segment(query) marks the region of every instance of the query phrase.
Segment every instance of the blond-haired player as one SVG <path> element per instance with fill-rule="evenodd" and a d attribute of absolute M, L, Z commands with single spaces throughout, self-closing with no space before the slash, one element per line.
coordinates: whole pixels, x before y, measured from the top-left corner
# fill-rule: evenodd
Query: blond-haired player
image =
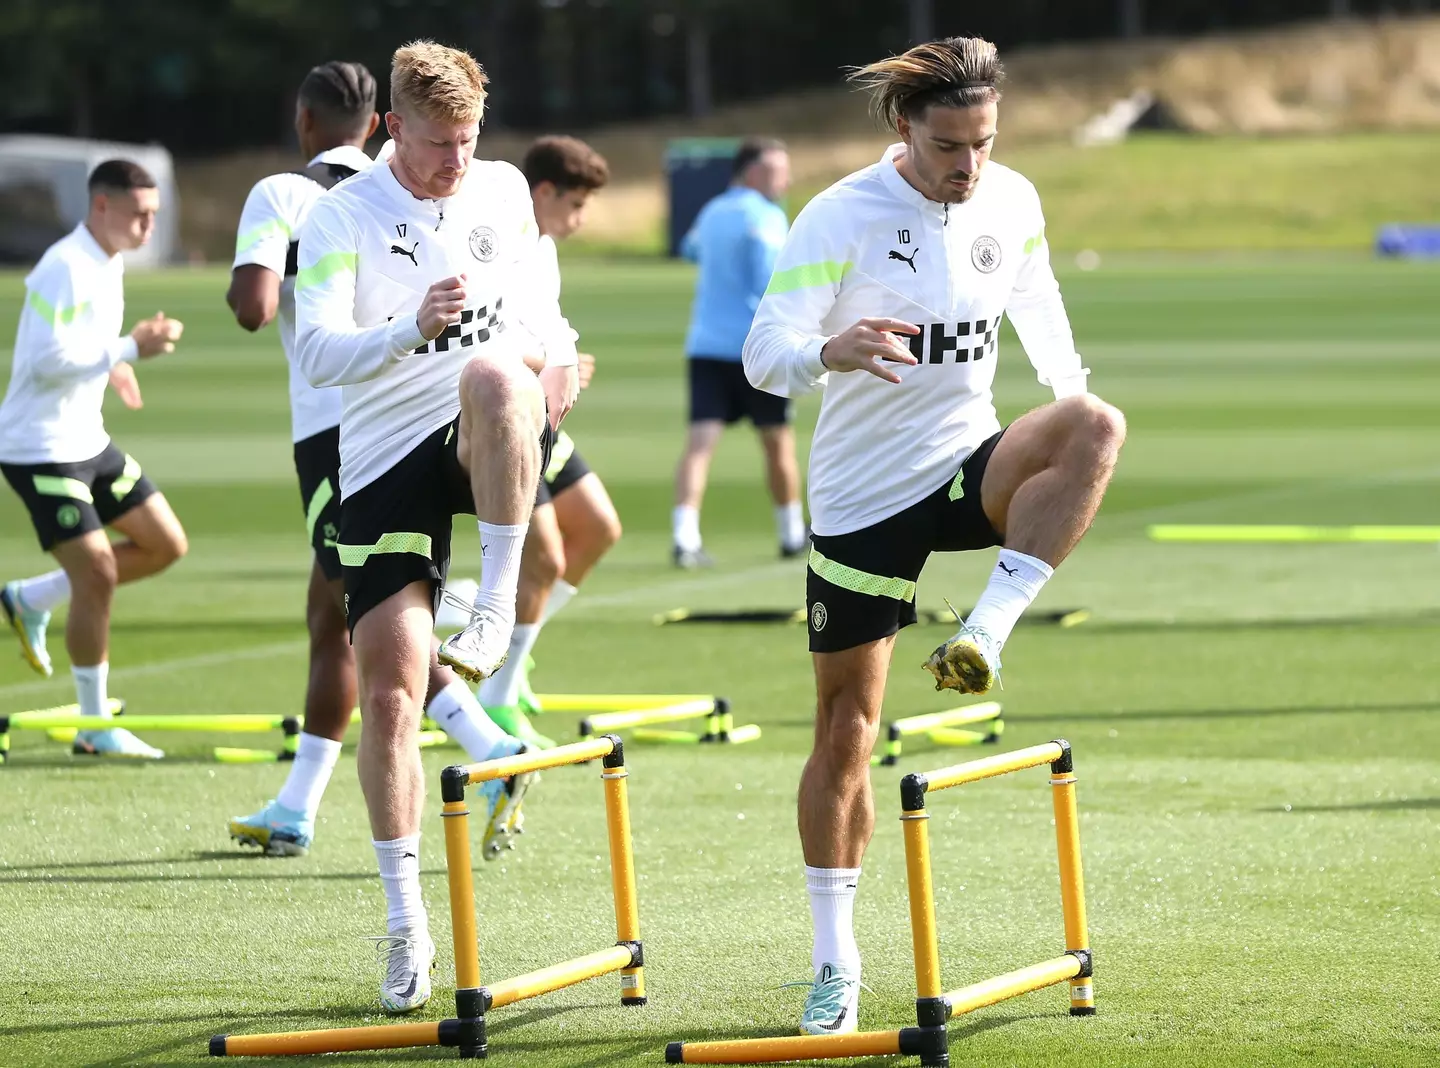
<path fill-rule="evenodd" d="M 342 387 L 339 549 L 364 725 L 357 759 L 389 913 L 381 1001 L 388 1012 L 409 1012 L 428 1001 L 434 953 L 419 884 L 419 825 L 424 793 L 416 734 L 423 705 L 434 615 L 448 569 L 452 515 L 471 513 L 478 517 L 483 578 L 465 629 L 443 641 L 439 658 L 472 682 L 491 675 L 504 659 L 513 623 L 521 551 L 550 432 L 545 409 L 557 423 L 574 403 L 577 390 L 575 337 L 555 303 L 530 299 L 538 236 L 525 178 L 509 164 L 473 160 L 488 78 L 468 53 L 418 40 L 393 55 L 387 130 L 394 143 L 393 157 L 343 182 L 316 203 L 302 231 L 296 282 L 297 363 L 313 387 Z M 490 792 L 487 844 L 511 821 L 527 784 L 519 777 Z M 526 367 L 521 346 L 506 341 L 510 318 L 521 317 L 548 364 L 539 378 Z M 518 751 L 522 743 L 506 739 L 493 756 Z"/>
<path fill-rule="evenodd" d="M 929 658 L 938 686 L 972 693 L 988 690 L 999 671 L 1001 649 L 1023 610 L 1089 527 L 1111 476 L 1124 435 L 1121 413 L 1090 394 L 1048 255 L 1039 197 L 1026 178 L 988 158 L 996 134 L 1001 68 L 994 45 L 978 38 L 948 38 L 873 64 L 856 75 L 900 139 L 876 163 L 843 179 L 806 205 L 788 236 L 745 346 L 743 359 L 752 384 L 786 396 L 824 388 L 808 479 L 813 534 L 806 593 L 817 696 L 815 743 L 799 784 L 799 823 L 814 929 L 814 983 L 801 1028 L 821 1035 L 857 1027 L 860 960 L 850 922 L 860 866 L 875 825 L 869 769 L 896 632 L 915 621 L 915 584 L 930 553 L 1004 546 L 990 581 L 962 629 Z M 1000 319 L 1008 314 L 1033 365 L 1057 399 L 1000 428 L 992 397 Z"/>

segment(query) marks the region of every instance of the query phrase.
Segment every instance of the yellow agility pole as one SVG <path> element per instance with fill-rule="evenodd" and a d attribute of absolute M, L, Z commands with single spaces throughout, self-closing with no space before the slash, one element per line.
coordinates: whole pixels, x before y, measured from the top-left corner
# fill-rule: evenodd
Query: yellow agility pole
<path fill-rule="evenodd" d="M 949 767 L 927 774 L 911 773 L 901 780 L 902 826 L 916 984 L 917 1026 L 894 1032 L 859 1032 L 841 1036 L 808 1036 L 690 1043 L 672 1042 L 666 1048 L 667 1063 L 751 1064 L 793 1060 L 820 1060 L 896 1054 L 917 1055 L 923 1068 L 946 1068 L 950 1063 L 948 1019 L 989 1005 L 1069 980 L 1071 987 L 1071 1015 L 1094 1014 L 1092 980 L 1093 958 L 1088 944 L 1074 792 L 1075 778 L 1070 744 L 1060 740 Z M 929 832 L 928 793 L 1043 765 L 1051 769 L 1061 876 L 1066 949 L 1063 955 L 948 992 L 943 993 Z"/>
<path fill-rule="evenodd" d="M 1000 702 L 988 701 L 936 712 L 900 718 L 889 723 L 883 755 L 872 758 L 872 764 L 894 766 L 902 754 L 902 738 L 916 734 L 925 734 L 938 745 L 963 745 L 997 741 L 1003 731 L 1002 708 Z M 988 728 L 984 731 L 946 733 L 950 730 L 976 724 L 985 724 Z"/>
<path fill-rule="evenodd" d="M 486 1017 L 490 1011 L 610 973 L 621 973 L 621 1004 L 638 1005 L 646 1002 L 643 974 L 644 950 L 641 942 L 623 744 L 619 736 L 609 735 L 554 748 L 474 764 L 448 766 L 441 774 L 442 810 L 455 965 L 457 1018 L 422 1024 L 400 1024 L 257 1036 L 214 1036 L 209 1044 L 212 1055 L 298 1055 L 441 1045 L 457 1047 L 460 1058 L 484 1058 L 488 1051 Z M 481 981 L 467 790 L 470 786 L 555 767 L 586 762 L 601 757 L 617 931 L 617 943 L 592 953 L 488 985 Z"/>
<path fill-rule="evenodd" d="M 224 714 L 126 715 L 124 701 L 113 698 L 107 702 L 108 724 L 104 718 L 82 716 L 76 704 L 0 715 L 0 764 L 6 761 L 10 748 L 10 732 L 17 729 L 43 730 L 52 741 L 70 744 L 81 730 L 96 729 L 102 724 L 149 732 L 161 731 L 224 733 L 256 733 L 281 730 L 285 737 L 280 750 L 257 750 L 218 748 L 214 750 L 215 759 L 223 763 L 269 762 L 292 759 L 297 747 L 300 723 L 297 717 L 246 713 Z"/>
<path fill-rule="evenodd" d="M 581 720 L 577 731 L 583 738 L 610 731 L 651 728 L 657 725 L 704 717 L 704 732 L 647 729 L 637 740 L 671 744 L 708 743 L 724 743 L 737 744 L 757 739 L 761 732 L 757 723 L 736 727 L 728 700 L 724 697 L 698 696 L 663 704 L 643 704 L 617 711 L 594 713 Z"/>
<path fill-rule="evenodd" d="M 1371 525 L 1351 526 L 1253 525 L 1173 525 L 1151 525 L 1146 531 L 1151 540 L 1162 542 L 1229 543 L 1440 543 L 1440 526 Z"/>
<path fill-rule="evenodd" d="M 695 694 L 537 694 L 536 700 L 546 712 L 615 712 L 639 709 L 663 707 L 694 701 L 714 701 L 713 695 Z"/>
<path fill-rule="evenodd" d="M 584 736 L 609 731 L 669 722 L 716 714 L 716 698 L 705 697 L 667 705 L 638 708 L 622 711 L 600 713 L 587 717 L 582 721 L 580 733 Z"/>

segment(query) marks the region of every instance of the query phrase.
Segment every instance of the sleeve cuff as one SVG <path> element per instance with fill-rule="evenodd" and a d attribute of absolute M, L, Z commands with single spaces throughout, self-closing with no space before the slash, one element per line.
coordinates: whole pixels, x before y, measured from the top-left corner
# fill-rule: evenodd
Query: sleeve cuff
<path fill-rule="evenodd" d="M 574 339 L 562 344 L 544 344 L 545 367 L 566 367 L 578 365 L 578 353 Z"/>
<path fill-rule="evenodd" d="M 833 337 L 814 337 L 800 351 L 799 360 L 800 366 L 811 379 L 818 381 L 829 372 L 821 357 L 822 349 Z"/>
<path fill-rule="evenodd" d="M 139 357 L 138 346 L 133 337 L 125 336 L 119 340 L 112 352 L 113 356 L 112 366 L 119 363 L 135 363 Z"/>
<path fill-rule="evenodd" d="M 417 316 L 412 315 L 395 319 L 390 325 L 389 340 L 395 359 L 405 359 L 412 355 L 414 350 L 426 344 L 427 340 L 419 329 Z"/>
<path fill-rule="evenodd" d="M 1057 400 L 1088 393 L 1087 381 L 1089 369 L 1082 369 L 1078 372 L 1062 376 L 1055 376 L 1051 378 L 1049 383 Z"/>

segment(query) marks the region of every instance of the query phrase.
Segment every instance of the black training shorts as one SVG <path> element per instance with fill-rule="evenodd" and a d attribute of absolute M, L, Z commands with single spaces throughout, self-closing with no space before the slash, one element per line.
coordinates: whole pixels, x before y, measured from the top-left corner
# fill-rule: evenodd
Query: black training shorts
<path fill-rule="evenodd" d="M 536 501 L 537 506 L 549 503 L 557 496 L 591 473 L 591 469 L 576 448 L 572 438 L 563 429 L 555 433 L 553 448 L 538 487 Z"/>
<path fill-rule="evenodd" d="M 343 573 L 337 549 L 340 519 L 339 474 L 339 427 L 337 426 L 294 443 L 293 452 L 309 540 L 315 556 L 327 580 L 334 581 L 341 579 Z"/>
<path fill-rule="evenodd" d="M 807 610 L 810 652 L 837 652 L 888 637 L 916 621 L 916 582 L 931 553 L 979 549 L 1001 544 L 1002 539 L 990 523 L 981 505 L 981 485 L 991 455 L 1004 430 L 983 442 L 963 463 L 957 476 L 915 504 L 868 527 L 850 533 L 831 536 L 813 535 L 807 580 Z"/>
<path fill-rule="evenodd" d="M 24 502 L 29 512 L 42 549 L 47 552 L 60 543 L 107 526 L 157 492 L 157 488 L 144 474 L 139 463 L 112 443 L 97 456 L 79 463 L 0 464 L 0 471 Z"/>
<path fill-rule="evenodd" d="M 748 381 L 741 361 L 692 355 L 687 361 L 690 393 L 690 422 L 719 421 L 728 425 L 747 417 L 758 428 L 786 425 L 792 421 L 793 406 L 790 400 L 756 388 Z"/>

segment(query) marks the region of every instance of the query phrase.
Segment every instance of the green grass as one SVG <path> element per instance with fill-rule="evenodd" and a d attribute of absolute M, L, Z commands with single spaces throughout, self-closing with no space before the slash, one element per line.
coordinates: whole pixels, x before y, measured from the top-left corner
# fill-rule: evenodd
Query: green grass
<path fill-rule="evenodd" d="M 1250 260 L 1134 262 L 1061 278 L 1095 389 L 1127 411 L 1131 434 L 1101 520 L 1045 591 L 1039 607 L 1089 606 L 1094 621 L 1070 631 L 1023 627 L 1006 650 L 1007 747 L 1067 736 L 1075 746 L 1100 1016 L 1072 1021 L 1055 989 L 984 1010 L 951 1026 L 957 1063 L 1134 1065 L 1433 1065 L 1440 1029 L 1434 950 L 1440 935 L 1440 556 L 1434 547 L 1154 545 L 1143 538 L 1147 522 L 1440 523 L 1440 309 L 1435 268 L 1347 260 Z M 778 984 L 808 976 L 809 923 L 793 819 L 794 786 L 809 743 L 812 695 L 803 631 L 793 627 L 651 626 L 651 613 L 674 607 L 789 607 L 802 602 L 803 565 L 778 562 L 754 441 L 737 431 L 723 443 L 704 519 L 716 572 L 678 575 L 666 565 L 670 472 L 682 432 L 681 342 L 690 279 L 669 265 L 575 264 L 566 277 L 567 310 L 602 363 L 571 429 L 615 494 L 626 538 L 541 641 L 536 681 L 543 690 L 718 690 L 766 732 L 761 743 L 729 751 L 631 748 L 632 800 L 651 1005 L 622 1011 L 612 977 L 493 1015 L 491 1055 L 497 1065 L 656 1065 L 667 1039 L 790 1033 L 803 995 Z M 209 1034 L 333 1026 L 377 1018 L 369 936 L 383 929 L 383 905 L 351 754 L 335 775 L 312 857 L 278 862 L 235 853 L 223 822 L 275 793 L 283 768 L 210 764 L 205 736 L 167 736 L 172 757 L 153 766 L 90 766 L 22 731 L 0 780 L 0 1064 L 199 1064 Z M 302 597 L 308 563 L 289 454 L 285 374 L 274 336 L 245 337 L 225 315 L 220 272 L 132 276 L 131 315 L 163 308 L 189 325 L 181 352 L 141 368 L 146 410 L 106 412 L 113 434 L 163 486 L 191 533 L 192 554 L 168 575 L 120 592 L 111 688 L 138 712 L 298 711 L 305 667 Z M 932 829 L 947 987 L 1056 954 L 1062 939 L 1045 775 L 1038 771 L 938 797 Z M 599 785 L 590 770 L 550 773 L 533 797 L 523 849 L 477 871 L 483 968 L 492 980 L 611 942 Z M 901 769 L 876 769 L 880 817 L 857 906 L 869 1028 L 907 1023 L 914 994 L 897 815 L 899 774 L 975 755 L 915 747 Z M 904 632 L 886 699 L 890 717 L 944 707 L 918 665 L 943 628 Z M 974 599 L 990 556 L 935 558 L 920 584 L 923 605 Z M 0 712 L 73 700 L 59 649 L 60 677 L 48 684 L 0 656 Z M 0 576 L 46 568 L 17 501 L 0 504 Z M 439 941 L 449 940 L 437 799 L 432 796 L 422 848 L 426 895 Z M 1047 399 L 1009 336 L 997 388 L 1006 418 Z M 0 337 L 12 337 L 19 277 L 0 278 Z M 435 1050 L 343 1058 L 345 1064 L 406 1063 L 450 1056 Z M 474 571 L 473 526 L 457 524 L 457 571 Z M 428 1019 L 450 1012 L 448 949 Z M 454 750 L 426 754 L 432 785 Z M 541 726 L 568 737 L 574 718 L 554 716 Z M 1364 165 L 1378 191 L 1395 173 Z"/>

